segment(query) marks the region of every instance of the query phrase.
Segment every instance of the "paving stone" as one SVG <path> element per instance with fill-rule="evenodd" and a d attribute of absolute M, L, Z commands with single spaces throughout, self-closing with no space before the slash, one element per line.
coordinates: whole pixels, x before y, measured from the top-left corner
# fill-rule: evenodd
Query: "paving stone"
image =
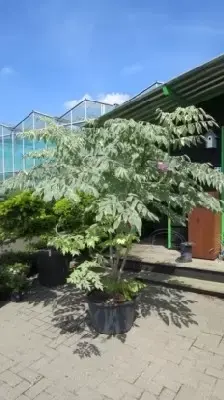
<path fill-rule="evenodd" d="M 224 380 L 222 380 L 218 379 L 215 385 L 213 392 L 213 396 L 219 398 L 217 399 L 223 400 L 224 396 Z"/>
<path fill-rule="evenodd" d="M 27 302 L 8 304 L 0 309 L 0 398 L 11 400 L 85 400 L 95 396 L 97 400 L 173 400 L 185 400 L 184 396 L 193 400 L 223 400 L 224 386 L 224 340 L 221 340 L 221 335 L 224 330 L 223 309 L 223 301 L 196 294 L 177 291 L 170 289 L 151 285 L 149 291 L 150 309 L 145 316 L 136 320 L 136 326 L 126 335 L 117 336 L 109 339 L 103 335 L 96 336 L 89 330 L 73 333 L 67 332 L 60 334 L 61 328 L 54 325 L 64 324 L 67 319 L 68 307 L 73 319 L 80 315 L 73 306 L 76 299 L 67 288 L 37 290 L 35 296 Z M 99 351 L 86 351 L 91 348 Z M 13 330 L 17 335 L 10 335 Z"/>
<path fill-rule="evenodd" d="M 194 346 L 203 349 L 212 350 L 217 347 L 220 344 L 222 337 L 218 335 L 209 334 L 205 333 L 201 333 L 194 344 Z"/>
<path fill-rule="evenodd" d="M 25 393 L 25 395 L 31 399 L 33 399 L 35 398 L 43 391 L 49 386 L 50 386 L 51 382 L 48 380 L 44 378 L 43 378 L 34 385 L 28 389 Z"/>
<path fill-rule="evenodd" d="M 157 400 L 157 397 L 152 394 L 148 392 L 144 392 L 141 397 L 140 400 Z"/>
<path fill-rule="evenodd" d="M 161 393 L 159 397 L 159 400 L 174 400 L 176 396 L 176 393 L 166 388 L 164 388 Z"/>
<path fill-rule="evenodd" d="M 192 387 L 186 386 L 182 386 L 180 390 L 177 395 L 175 400 L 200 400 L 195 397 L 196 396 L 196 392 L 195 391 Z"/>
<path fill-rule="evenodd" d="M 94 391 L 91 389 L 87 387 L 86 387 L 84 388 L 83 388 L 77 392 L 77 398 L 81 400 L 103 400 L 106 398 L 98 392 Z M 132 400 L 130 397 L 129 398 L 129 400 Z M 121 399 L 123 400 L 123 398 Z"/>
<path fill-rule="evenodd" d="M 112 365 L 110 369 L 112 374 L 117 378 L 119 378 L 129 382 L 130 383 L 134 383 L 141 375 L 145 369 L 146 365 L 144 361 L 139 363 L 134 358 L 132 363 L 126 362 L 124 362 L 116 363 L 116 369 L 114 364 Z"/>
<path fill-rule="evenodd" d="M 139 379 L 136 381 L 135 386 L 147 391 L 155 395 L 159 395 L 162 391 L 163 387 L 163 385 L 157 382 L 139 378 Z"/>
<path fill-rule="evenodd" d="M 208 384 L 201 382 L 200 382 L 198 387 L 195 389 L 191 387 L 184 385 L 183 385 L 175 398 L 175 400 L 190 400 L 188 399 L 195 400 L 211 400 L 213 386 L 211 386 Z"/>
<path fill-rule="evenodd" d="M 63 343 L 66 339 L 64 336 L 65 335 L 59 335 L 56 339 L 52 340 L 48 345 L 48 347 L 56 349 L 59 345 Z"/>
<path fill-rule="evenodd" d="M 43 325 L 44 325 L 44 321 L 36 318 L 33 318 L 32 317 L 31 322 L 34 326 L 39 326 L 39 327 Z"/>
<path fill-rule="evenodd" d="M 209 368 L 206 370 L 206 374 L 217 378 L 224 379 L 224 370 L 217 369 L 213 368 Z"/>
<path fill-rule="evenodd" d="M 36 400 L 53 400 L 53 397 L 44 391 L 43 392 L 36 396 L 35 399 Z"/>
<path fill-rule="evenodd" d="M 97 387 L 97 391 L 101 394 L 110 398 L 114 400 L 120 400 L 125 395 L 129 395 L 133 397 L 140 397 L 142 393 L 142 391 L 140 388 L 130 384 L 127 382 L 119 380 L 113 380 L 108 378 L 107 380 L 106 380 Z"/>
<path fill-rule="evenodd" d="M 7 385 L 8 389 L 6 387 L 5 385 L 6 394 L 6 400 L 13 400 L 17 399 L 20 395 L 24 394 L 24 393 L 29 387 L 29 383 L 25 381 L 20 382 L 17 386 L 9 388 L 9 385 Z M 1 394 L 1 390 L 5 390 L 4 389 L 3 385 L 0 389 L 0 396 Z"/>
<path fill-rule="evenodd" d="M 19 372 L 19 376 L 24 379 L 26 379 L 29 383 L 33 384 L 42 379 L 42 376 L 39 374 L 38 374 L 30 369 L 28 368 L 26 368 Z"/>
<path fill-rule="evenodd" d="M 135 398 L 137 397 L 133 397 L 129 395 L 124 395 L 126 396 L 122 397 L 122 400 L 139 400 L 139 397 Z M 103 400 L 106 400 L 105 396 Z"/>
<path fill-rule="evenodd" d="M 49 364 L 52 360 L 52 359 L 46 356 L 42 356 L 40 359 L 29 365 L 30 369 L 34 370 L 35 371 L 40 371 L 45 365 Z"/>
<path fill-rule="evenodd" d="M 13 387 L 18 385 L 18 384 L 22 382 L 22 378 L 12 372 L 8 370 L 4 372 L 0 375 L 0 380 L 4 382 Z"/>

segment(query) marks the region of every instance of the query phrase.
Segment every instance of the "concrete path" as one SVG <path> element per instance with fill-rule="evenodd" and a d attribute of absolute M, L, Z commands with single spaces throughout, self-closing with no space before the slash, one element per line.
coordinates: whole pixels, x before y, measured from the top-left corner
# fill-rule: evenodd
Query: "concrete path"
<path fill-rule="evenodd" d="M 132 400 L 136 399 L 147 400 L 224 400 L 224 301 L 217 299 L 157 286 L 150 286 L 145 291 L 140 304 L 139 315 L 133 328 L 128 334 L 115 337 L 98 336 L 90 329 L 83 296 L 75 290 L 67 287 L 56 290 L 45 289 L 37 287 L 23 303 L 10 303 L 0 307 L 0 400 L 118 400 Z"/>

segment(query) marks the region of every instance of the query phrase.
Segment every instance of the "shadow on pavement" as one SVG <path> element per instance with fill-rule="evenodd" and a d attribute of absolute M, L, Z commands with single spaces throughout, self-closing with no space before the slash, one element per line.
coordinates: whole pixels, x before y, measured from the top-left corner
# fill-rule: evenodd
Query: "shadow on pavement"
<path fill-rule="evenodd" d="M 85 295 L 72 285 L 66 285 L 55 289 L 42 287 L 38 285 L 34 285 L 29 295 L 28 302 L 34 305 L 52 306 L 52 323 L 54 327 L 58 328 L 61 335 L 66 334 L 73 334 L 79 336 L 75 348 L 73 352 L 81 358 L 96 356 L 100 356 L 101 352 L 97 344 L 101 339 L 104 343 L 112 337 L 98 334 L 92 329 L 90 322 L 85 300 Z M 166 325 L 174 325 L 180 329 L 183 327 L 188 327 L 192 325 L 197 325 L 196 317 L 191 309 L 191 305 L 194 301 L 187 299 L 184 292 L 164 286 L 156 285 L 148 285 L 141 295 L 138 303 L 138 307 L 136 315 L 135 326 L 137 327 L 141 319 L 157 314 Z M 123 343 L 126 341 L 127 333 L 120 335 L 116 335 L 116 339 Z"/>

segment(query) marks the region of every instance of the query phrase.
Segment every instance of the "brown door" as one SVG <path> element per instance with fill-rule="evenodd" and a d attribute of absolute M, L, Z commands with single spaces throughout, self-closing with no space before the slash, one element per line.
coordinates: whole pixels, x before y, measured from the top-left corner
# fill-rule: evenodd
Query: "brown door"
<path fill-rule="evenodd" d="M 221 223 L 221 218 L 219 214 L 215 214 L 208 210 L 204 208 L 198 208 L 200 207 L 194 209 L 189 217 L 188 226 L 188 240 L 193 243 L 192 254 L 194 258 L 200 258 L 210 260 L 216 259 L 220 251 L 220 245 Z"/>

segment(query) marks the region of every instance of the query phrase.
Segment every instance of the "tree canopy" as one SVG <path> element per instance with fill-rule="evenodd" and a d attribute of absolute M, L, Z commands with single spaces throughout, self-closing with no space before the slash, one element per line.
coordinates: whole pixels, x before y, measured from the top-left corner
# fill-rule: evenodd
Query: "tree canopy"
<path fill-rule="evenodd" d="M 49 145 L 47 149 L 32 152 L 25 156 L 42 160 L 36 166 L 27 171 L 22 171 L 17 175 L 5 182 L 5 187 L 9 189 L 32 189 L 36 193 L 43 195 L 45 200 L 59 199 L 64 197 L 78 202 L 78 192 L 93 195 L 97 202 L 97 221 L 110 217 L 114 230 L 128 224 L 136 229 L 140 234 L 142 217 L 154 221 L 158 220 L 161 214 L 169 215 L 172 221 L 183 222 L 191 210 L 197 206 L 205 207 L 217 212 L 221 212 L 221 203 L 204 191 L 205 185 L 221 192 L 224 188 L 224 175 L 208 164 L 191 162 L 188 156 L 173 156 L 172 150 L 195 146 L 202 141 L 205 133 L 216 126 L 215 120 L 201 109 L 191 106 L 186 108 L 178 108 L 172 113 L 165 113 L 160 110 L 157 111 L 157 124 L 118 119 L 106 121 L 102 127 L 96 122 L 74 131 L 70 131 L 64 127 L 49 123 L 47 129 L 36 131 L 24 132 L 25 137 L 44 140 Z"/>

